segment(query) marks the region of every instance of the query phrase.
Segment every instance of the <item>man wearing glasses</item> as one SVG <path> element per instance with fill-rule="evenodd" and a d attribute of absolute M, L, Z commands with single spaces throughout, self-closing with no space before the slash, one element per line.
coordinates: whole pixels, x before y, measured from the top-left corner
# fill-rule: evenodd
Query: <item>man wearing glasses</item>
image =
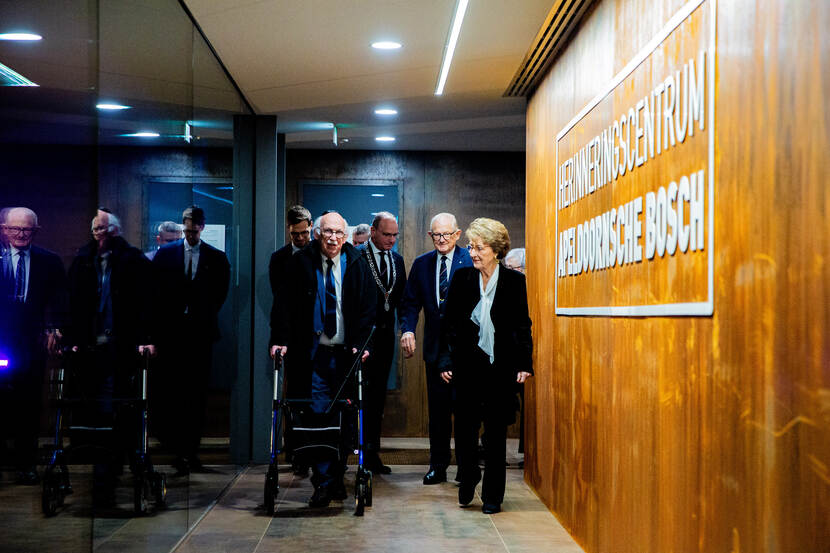
<path fill-rule="evenodd" d="M 14 437 L 18 483 L 30 485 L 38 484 L 39 478 L 35 468 L 41 405 L 41 396 L 47 353 L 56 351 L 65 312 L 66 278 L 62 261 L 56 254 L 31 244 L 38 229 L 37 214 L 28 208 L 18 207 L 7 211 L 2 228 L 6 245 L 4 268 L 7 272 L 4 282 L 0 322 L 0 356 L 6 363 L 0 367 L 0 397 L 3 437 Z"/>
<path fill-rule="evenodd" d="M 206 221 L 204 209 L 194 205 L 185 209 L 182 214 L 184 238 L 161 247 L 154 258 L 153 263 L 161 282 L 167 283 L 163 290 L 161 308 L 162 320 L 169 322 L 162 343 L 166 369 L 156 396 L 160 398 L 163 406 L 159 436 L 164 446 L 177 454 L 173 464 L 176 469 L 174 476 L 183 476 L 193 472 L 205 472 L 198 453 L 205 416 L 205 408 L 212 365 L 213 346 L 220 338 L 218 315 L 226 299 L 230 281 L 230 264 L 224 252 L 201 240 Z"/>
<path fill-rule="evenodd" d="M 274 356 L 275 339 L 274 332 L 277 325 L 277 312 L 278 302 L 287 302 L 293 291 L 284 284 L 288 279 L 292 256 L 307 247 L 311 241 L 312 219 L 309 210 L 300 205 L 294 205 L 286 212 L 287 232 L 289 243 L 274 252 L 270 258 L 269 267 L 269 275 L 273 298 L 271 314 L 271 355 Z M 286 388 L 286 397 L 290 399 L 308 398 L 309 391 L 300 389 L 297 384 L 301 379 L 294 376 L 295 369 L 291 362 L 293 357 L 289 355 L 284 358 L 285 381 L 295 384 Z M 299 476 L 306 476 L 309 470 L 306 465 L 294 462 L 292 466 L 294 473 Z M 286 443 L 286 453 L 292 457 L 292 444 Z"/>
<path fill-rule="evenodd" d="M 151 263 L 139 249 L 129 244 L 121 235 L 121 223 L 117 216 L 105 208 L 99 208 L 91 224 L 92 240 L 79 249 L 69 269 L 69 320 L 64 341 L 79 356 L 75 366 L 84 368 L 78 372 L 76 384 L 85 398 L 95 400 L 73 412 L 73 423 L 80 426 L 112 427 L 114 432 L 106 446 L 113 453 L 110 458 L 94 465 L 93 502 L 96 507 L 109 507 L 115 504 L 116 473 L 121 469 L 121 452 L 133 453 L 138 416 L 130 406 L 116 399 L 137 396 L 134 378 L 138 364 L 137 351 L 155 353 L 155 346 L 150 336 L 153 325 Z"/>
<path fill-rule="evenodd" d="M 395 323 L 396 312 L 406 284 L 406 274 L 403 257 L 392 250 L 398 238 L 398 224 L 394 214 L 384 211 L 376 214 L 370 230 L 371 239 L 358 249 L 365 255 L 374 282 L 377 299 L 377 314 L 375 322 L 376 329 L 373 339 L 374 348 L 372 357 L 367 364 L 365 373 L 367 380 L 365 421 L 366 467 L 376 474 L 391 474 L 391 468 L 383 464 L 379 456 L 381 429 L 388 381 L 397 342 Z"/>
<path fill-rule="evenodd" d="M 468 251 L 455 245 L 461 233 L 454 215 L 447 213 L 439 213 L 433 217 L 428 234 L 433 242 L 434 250 L 417 257 L 413 263 L 399 310 L 399 319 L 402 333 L 401 344 L 407 358 L 412 356 L 416 349 L 415 332 L 420 311 L 423 307 L 425 317 L 423 355 L 426 366 L 426 375 L 428 398 L 430 450 L 430 468 L 423 480 L 424 485 L 432 485 L 447 481 L 446 470 L 450 461 L 450 444 L 452 429 L 452 387 L 441 379 L 435 366 L 438 360 L 441 320 L 444 313 L 443 307 L 453 274 L 460 267 L 473 266 Z"/>
<path fill-rule="evenodd" d="M 293 375 L 301 381 L 286 384 L 310 391 L 313 412 L 324 413 L 344 380 L 355 356 L 368 338 L 376 315 L 376 296 L 373 282 L 365 257 L 346 241 L 346 222 L 338 212 L 328 212 L 319 219 L 319 238 L 292 257 L 285 288 L 292 291 L 285 300 L 278 302 L 271 351 L 272 356 L 284 355 L 290 350 L 295 367 L 312 369 L 299 370 Z M 333 500 L 346 499 L 343 476 L 348 443 L 342 443 L 339 460 L 321 456 L 310 459 L 313 469 L 312 482 L 316 490 L 308 502 L 311 507 L 325 507 Z M 361 353 L 364 362 L 369 356 L 368 348 Z M 347 437 L 348 425 L 340 428 Z"/>

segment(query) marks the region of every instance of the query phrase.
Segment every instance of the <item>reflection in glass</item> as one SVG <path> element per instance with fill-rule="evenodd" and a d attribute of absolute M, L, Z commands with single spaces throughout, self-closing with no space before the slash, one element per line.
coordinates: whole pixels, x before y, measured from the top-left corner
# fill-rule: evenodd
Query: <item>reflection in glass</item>
<path fill-rule="evenodd" d="M 29 232 L 35 225 L 9 224 L 8 236 L 34 236 L 34 245 L 55 252 L 64 271 L 77 262 L 67 281 L 79 285 L 63 306 L 69 314 L 80 305 L 89 311 L 90 338 L 80 341 L 75 323 L 54 318 L 45 310 L 36 335 L 45 339 L 26 351 L 39 355 L 43 378 L 26 388 L 36 397 L 34 413 L 2 412 L 0 515 L 3 519 L 3 547 L 12 550 L 85 550 L 127 544 L 153 551 L 171 549 L 205 513 L 241 469 L 228 461 L 229 395 L 235 361 L 229 300 L 219 313 L 218 327 L 223 339 L 216 344 L 213 365 L 204 376 L 206 417 L 199 456 L 206 469 L 176 476 L 172 453 L 161 448 L 155 434 L 153 371 L 164 364 L 164 353 L 146 359 L 120 351 L 107 324 L 108 310 L 124 309 L 101 300 L 108 272 L 108 256 L 78 257 L 78 249 L 98 244 L 102 236 L 117 237 L 141 253 L 155 251 L 161 222 L 180 224 L 183 208 L 196 203 L 208 212 L 210 236 L 233 261 L 233 114 L 248 113 L 244 102 L 179 3 L 172 0 L 137 2 L 32 0 L 0 3 L 0 17 L 5 29 L 25 29 L 43 38 L 29 42 L 0 37 L 0 85 L 0 101 L 0 208 L 25 205 L 38 213 L 37 233 Z M 14 427 L 30 422 L 40 439 L 33 486 L 13 483 L 30 472 L 15 459 Z M 0 406 L 8 410 L 10 394 L 21 393 L 15 369 L 34 366 L 0 342 Z M 126 295 L 149 298 L 134 314 L 160 329 L 166 323 L 147 310 L 163 284 L 148 274 Z M 7 302 L 13 294 L 4 252 L 0 294 Z M 80 345 L 78 351 L 49 356 L 45 337 L 54 347 Z M 7 325 L 16 324 L 3 304 L 0 336 L 8 338 Z M 110 221 L 100 223 L 98 206 L 108 208 Z M 0 231 L 0 251 L 8 252 L 6 233 Z M 164 483 L 166 508 L 157 499 Z M 78 290 L 92 293 L 92 302 Z"/>

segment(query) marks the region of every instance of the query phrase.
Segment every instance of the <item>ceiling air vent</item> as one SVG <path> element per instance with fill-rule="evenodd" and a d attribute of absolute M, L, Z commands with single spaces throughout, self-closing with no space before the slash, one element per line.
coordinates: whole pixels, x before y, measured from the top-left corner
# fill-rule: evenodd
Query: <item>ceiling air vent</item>
<path fill-rule="evenodd" d="M 540 30 L 537 34 L 517 71 L 503 95 L 507 97 L 518 97 L 529 96 L 538 85 L 546 73 L 555 56 L 565 43 L 573 30 L 578 24 L 592 0 L 556 0 Z"/>

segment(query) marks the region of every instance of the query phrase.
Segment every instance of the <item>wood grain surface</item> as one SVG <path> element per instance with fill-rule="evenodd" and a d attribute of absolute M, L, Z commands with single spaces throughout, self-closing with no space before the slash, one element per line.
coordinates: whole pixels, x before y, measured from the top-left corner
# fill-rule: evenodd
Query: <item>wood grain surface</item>
<path fill-rule="evenodd" d="M 589 553 L 742 552 L 830 552 L 830 244 L 830 195 L 827 190 L 830 113 L 826 96 L 830 90 L 830 3 L 814 1 L 718 1 L 716 7 L 714 309 L 712 317 L 589 317 L 555 316 L 553 287 L 557 255 L 555 136 L 686 3 L 681 1 L 609 0 L 595 3 L 529 103 L 527 121 L 527 225 L 547 238 L 528 242 L 529 298 L 534 331 L 536 375 L 528 392 L 527 479 L 567 529 Z M 683 172 L 684 156 L 698 156 L 690 149 L 648 173 L 652 190 L 665 183 L 667 173 Z M 683 294 L 684 277 L 669 282 L 660 274 L 659 295 Z M 619 283 L 621 296 L 637 293 L 642 279 Z M 666 50 L 662 64 L 682 68 L 678 50 Z"/>

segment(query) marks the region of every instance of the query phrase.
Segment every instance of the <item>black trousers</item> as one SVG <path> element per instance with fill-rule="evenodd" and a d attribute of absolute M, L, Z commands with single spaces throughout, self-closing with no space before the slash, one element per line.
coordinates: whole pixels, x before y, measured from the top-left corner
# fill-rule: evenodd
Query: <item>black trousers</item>
<path fill-rule="evenodd" d="M 311 410 L 318 415 L 324 415 L 345 379 L 352 360 L 351 352 L 342 346 L 330 347 L 319 345 L 312 362 L 311 397 Z M 347 458 L 353 442 L 352 436 L 354 429 L 352 414 L 343 411 L 342 405 L 334 405 L 328 415 L 318 420 L 318 422 L 327 422 L 329 426 L 340 423 L 339 457 L 329 454 L 320 449 L 308 460 L 313 470 L 312 483 L 315 487 L 328 487 L 342 484 Z M 354 387 L 351 382 L 346 382 L 339 399 L 354 398 Z"/>
<path fill-rule="evenodd" d="M 435 363 L 426 363 L 426 374 L 428 409 L 428 425 L 430 449 L 430 464 L 433 469 L 445 469 L 449 466 L 451 458 L 451 446 L 453 405 L 455 400 L 455 390 L 453 385 L 445 382 L 441 378 Z"/>
<path fill-rule="evenodd" d="M 150 414 L 153 433 L 158 437 L 165 449 L 179 457 L 192 458 L 197 456 L 204 425 L 207 393 L 212 364 L 212 353 L 213 345 L 208 332 L 195 332 L 186 330 L 189 325 L 185 323 L 183 332 L 173 341 L 166 343 L 160 348 L 157 368 L 152 375 L 151 403 L 154 407 Z"/>
<path fill-rule="evenodd" d="M 456 383 L 457 399 L 455 417 L 456 454 L 459 470 L 462 476 L 462 485 L 471 485 L 481 480 L 481 472 L 478 463 L 477 447 L 480 428 L 482 424 L 487 437 L 484 444 L 485 467 L 482 491 L 483 503 L 498 504 L 503 503 L 506 477 L 505 461 L 506 457 L 506 438 L 507 428 L 515 414 L 515 387 L 506 385 L 503 378 L 497 374 L 494 366 L 490 365 L 488 357 L 481 352 L 461 370 Z"/>
<path fill-rule="evenodd" d="M 394 327 L 377 328 L 373 340 L 374 348 L 364 367 L 364 378 L 366 382 L 366 407 L 364 415 L 365 427 L 364 439 L 366 452 L 378 452 L 380 448 L 381 429 L 389 376 L 397 342 Z"/>
<path fill-rule="evenodd" d="M 42 392 L 46 359 L 44 349 L 36 344 L 18 342 L 7 347 L 12 351 L 7 353 L 9 367 L 3 369 L 0 373 L 0 441 L 11 439 L 13 443 L 13 450 L 5 457 L 20 470 L 27 470 L 37 463 L 38 440 L 42 407 Z"/>

